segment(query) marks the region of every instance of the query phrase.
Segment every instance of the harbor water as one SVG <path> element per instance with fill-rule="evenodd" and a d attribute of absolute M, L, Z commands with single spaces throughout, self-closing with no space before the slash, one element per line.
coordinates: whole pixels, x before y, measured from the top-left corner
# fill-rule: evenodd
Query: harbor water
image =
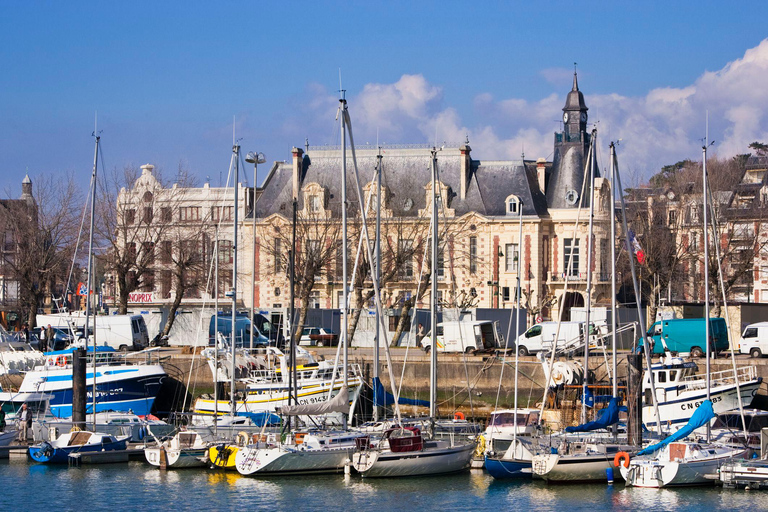
<path fill-rule="evenodd" d="M 140 462 L 72 468 L 28 464 L 25 460 L 0 461 L 3 486 L 0 501 L 3 510 L 109 511 L 146 509 L 159 510 L 315 511 L 330 510 L 492 510 L 496 511 L 521 510 L 571 512 L 579 510 L 598 512 L 609 510 L 700 511 L 723 510 L 768 510 L 768 492 L 725 489 L 717 487 L 670 489 L 625 488 L 621 482 L 612 485 L 548 485 L 542 481 L 496 481 L 481 469 L 448 476 L 393 479 L 364 479 L 354 474 L 350 476 L 336 475 L 265 478 L 243 477 L 236 473 L 197 469 L 163 471 Z"/>

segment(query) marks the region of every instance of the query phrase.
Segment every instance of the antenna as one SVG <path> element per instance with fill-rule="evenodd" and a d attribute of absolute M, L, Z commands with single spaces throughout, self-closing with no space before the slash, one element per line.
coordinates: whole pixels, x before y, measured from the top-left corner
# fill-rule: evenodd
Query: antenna
<path fill-rule="evenodd" d="M 233 146 L 234 146 L 236 142 L 235 137 L 235 129 L 236 117 L 237 116 L 233 115 L 233 130 L 232 132 L 233 136 L 232 141 L 233 139 Z"/>

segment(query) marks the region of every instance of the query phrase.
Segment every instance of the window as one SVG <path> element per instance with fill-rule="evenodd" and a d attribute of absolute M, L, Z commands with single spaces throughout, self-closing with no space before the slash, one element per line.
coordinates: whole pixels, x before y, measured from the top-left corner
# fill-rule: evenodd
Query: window
<path fill-rule="evenodd" d="M 233 249 L 231 240 L 219 240 L 218 244 L 219 246 L 219 264 L 231 264 L 233 261 Z"/>
<path fill-rule="evenodd" d="M 126 250 L 127 256 L 130 261 L 135 262 L 137 257 L 137 248 L 136 243 L 128 243 L 126 246 Z"/>
<path fill-rule="evenodd" d="M 143 263 L 146 265 L 153 265 L 155 262 L 155 244 L 152 242 L 142 242 Z"/>
<path fill-rule="evenodd" d="M 477 274 L 477 237 L 471 236 L 469 239 L 469 270 L 471 274 Z"/>
<path fill-rule="evenodd" d="M 147 206 L 143 208 L 142 218 L 142 222 L 145 224 L 151 224 L 153 219 L 153 208 L 149 206 Z"/>
<path fill-rule="evenodd" d="M 335 270 L 335 277 L 337 281 L 343 281 L 343 249 L 341 241 L 337 241 L 336 244 Z"/>
<path fill-rule="evenodd" d="M 136 211 L 135 209 L 129 209 L 124 212 L 124 224 L 126 225 L 130 225 L 134 224 L 135 221 Z"/>
<path fill-rule="evenodd" d="M 579 272 L 579 239 L 564 238 L 564 273 L 571 277 L 577 277 Z"/>
<path fill-rule="evenodd" d="M 412 279 L 414 275 L 413 262 L 413 241 L 409 239 L 402 239 L 398 241 L 398 246 L 401 264 L 399 271 L 399 276 L 401 280 L 408 280 Z"/>
<path fill-rule="evenodd" d="M 309 297 L 309 307 L 315 309 L 319 309 L 320 307 L 320 292 L 318 291 L 311 291 Z"/>
<path fill-rule="evenodd" d="M 164 264 L 168 264 L 172 263 L 172 241 L 162 241 L 160 247 L 160 261 Z"/>
<path fill-rule="evenodd" d="M 233 218 L 234 210 L 234 206 L 223 206 L 225 207 L 217 206 L 212 206 L 211 209 L 211 217 L 213 222 L 226 221 L 231 221 Z"/>
<path fill-rule="evenodd" d="M 444 252 L 442 248 L 439 248 L 437 256 L 437 272 L 438 280 L 441 280 L 445 278 L 445 269 Z"/>
<path fill-rule="evenodd" d="M 146 271 L 143 276 L 140 291 L 145 292 L 151 292 L 154 290 L 155 276 L 154 271 Z"/>
<path fill-rule="evenodd" d="M 181 221 L 194 221 L 200 219 L 200 207 L 183 207 L 178 210 L 180 214 L 179 219 Z"/>
<path fill-rule="evenodd" d="M 608 244 L 609 240 L 605 238 L 601 238 L 599 242 L 600 248 L 600 271 L 604 276 L 609 274 L 611 270 L 610 267 L 610 252 Z M 609 281 L 610 276 L 604 278 Z"/>
<path fill-rule="evenodd" d="M 690 250 L 696 252 L 699 250 L 698 235 L 698 233 L 694 232 L 693 231 L 690 235 Z"/>
<path fill-rule="evenodd" d="M 7 252 L 14 252 L 16 247 L 14 232 L 11 230 L 9 230 L 4 233 L 3 250 Z"/>
<path fill-rule="evenodd" d="M 675 226 L 677 221 L 677 211 L 675 210 L 670 210 L 668 213 L 668 225 L 671 226 Z"/>
<path fill-rule="evenodd" d="M 505 272 L 517 272 L 518 270 L 519 253 L 518 248 L 518 244 L 505 244 Z"/>
<path fill-rule="evenodd" d="M 273 271 L 275 275 L 279 274 L 282 270 L 282 239 L 275 239 L 273 249 L 273 260 L 274 262 Z"/>
<path fill-rule="evenodd" d="M 321 204 L 319 195 L 313 194 L 308 196 L 308 207 L 309 211 L 313 212 L 317 212 L 321 210 Z"/>
<path fill-rule="evenodd" d="M 168 223 L 172 221 L 172 209 L 169 207 L 162 207 L 161 210 L 161 221 L 165 223 Z"/>
<path fill-rule="evenodd" d="M 510 214 L 518 214 L 518 210 L 519 204 L 517 198 L 511 198 L 507 200 L 507 213 Z"/>
<path fill-rule="evenodd" d="M 742 334 L 742 338 L 756 338 L 758 333 L 757 332 L 757 328 L 749 328 L 745 330 L 743 336 Z"/>
<path fill-rule="evenodd" d="M 504 286 L 506 287 L 502 287 L 502 300 L 505 301 L 509 301 L 510 299 L 510 287 Z"/>
<path fill-rule="evenodd" d="M 166 299 L 170 298 L 171 294 L 172 274 L 170 270 L 162 270 L 160 274 L 160 290 L 161 298 Z"/>
<path fill-rule="evenodd" d="M 305 255 L 307 264 L 314 266 L 314 278 L 317 280 L 322 278 L 322 273 L 323 267 L 321 241 L 319 240 L 310 240 L 312 239 L 306 241 L 306 251 Z"/>

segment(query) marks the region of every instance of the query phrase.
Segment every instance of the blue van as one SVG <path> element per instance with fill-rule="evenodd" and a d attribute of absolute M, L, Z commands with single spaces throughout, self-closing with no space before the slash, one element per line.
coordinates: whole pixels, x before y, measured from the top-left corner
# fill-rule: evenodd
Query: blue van
<path fill-rule="evenodd" d="M 706 353 L 705 336 L 706 327 L 704 318 L 697 318 L 693 319 L 672 319 L 655 322 L 645 335 L 653 340 L 653 354 L 664 354 L 664 343 L 673 354 L 690 353 L 692 357 L 701 357 Z M 724 318 L 710 318 L 710 351 L 716 353 L 727 350 L 729 346 L 728 334 Z M 638 342 L 638 347 L 642 348 L 644 340 L 642 337 Z"/>
<path fill-rule="evenodd" d="M 272 324 L 266 318 L 259 314 L 255 314 L 253 324 L 249 319 L 249 312 L 237 312 L 235 320 L 235 343 L 237 347 L 250 347 L 251 326 L 254 325 L 253 338 L 254 347 L 263 347 L 271 344 L 275 346 L 277 339 L 271 336 L 273 329 Z M 209 325 L 209 345 L 213 347 L 215 338 L 215 328 L 216 318 L 218 318 L 218 330 L 226 339 L 230 339 L 232 328 L 232 315 L 231 311 L 219 311 L 218 316 L 212 314 Z"/>

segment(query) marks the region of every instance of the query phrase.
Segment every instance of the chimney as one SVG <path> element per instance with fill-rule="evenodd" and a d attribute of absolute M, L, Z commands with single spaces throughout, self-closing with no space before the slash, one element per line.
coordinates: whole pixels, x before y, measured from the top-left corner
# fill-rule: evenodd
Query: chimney
<path fill-rule="evenodd" d="M 140 167 L 142 171 L 142 175 L 151 174 L 153 174 L 152 173 L 154 169 L 154 165 L 149 164 L 145 164 Z"/>
<path fill-rule="evenodd" d="M 470 155 L 471 149 L 468 144 L 465 144 L 460 147 L 461 159 L 461 167 L 460 172 L 461 176 L 460 191 L 460 200 L 465 200 L 471 177 L 471 160 Z"/>
<path fill-rule="evenodd" d="M 538 184 L 540 189 L 543 194 L 546 194 L 546 159 L 542 158 L 538 158 L 536 162 L 536 168 Z"/>
<path fill-rule="evenodd" d="M 303 154 L 303 150 L 299 148 L 295 147 L 292 148 L 293 162 L 292 166 L 293 174 L 293 199 L 298 199 L 299 191 L 301 187 L 303 160 L 302 156 Z"/>

